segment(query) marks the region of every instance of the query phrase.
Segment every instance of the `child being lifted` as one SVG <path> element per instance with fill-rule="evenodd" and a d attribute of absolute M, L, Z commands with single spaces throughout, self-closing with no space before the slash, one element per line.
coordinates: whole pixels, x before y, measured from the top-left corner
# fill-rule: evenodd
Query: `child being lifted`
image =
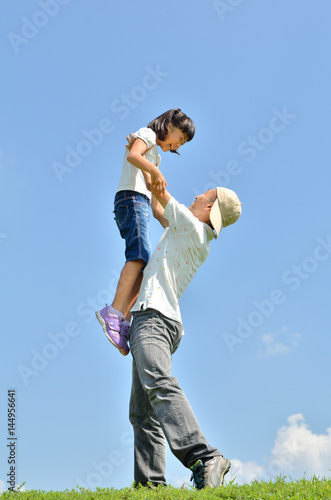
<path fill-rule="evenodd" d="M 161 148 L 163 152 L 169 151 L 175 154 L 184 143 L 189 141 L 194 137 L 195 129 L 193 121 L 178 108 L 168 111 L 158 117 L 132 135 L 134 141 L 130 149 L 125 150 L 120 181 L 115 197 L 114 204 L 115 219 L 122 238 L 125 240 L 125 255 L 126 261 L 120 275 L 114 299 L 111 305 L 96 312 L 96 316 L 102 327 L 109 341 L 125 356 L 129 353 L 128 340 L 128 334 L 131 318 L 130 310 L 135 302 L 141 285 L 143 270 L 151 256 L 151 247 L 149 231 L 149 218 L 151 205 L 154 217 L 159 220 L 163 227 L 167 227 L 168 222 L 164 217 L 162 208 L 155 197 L 164 193 L 167 182 L 158 168 L 161 160 L 157 147 Z"/>

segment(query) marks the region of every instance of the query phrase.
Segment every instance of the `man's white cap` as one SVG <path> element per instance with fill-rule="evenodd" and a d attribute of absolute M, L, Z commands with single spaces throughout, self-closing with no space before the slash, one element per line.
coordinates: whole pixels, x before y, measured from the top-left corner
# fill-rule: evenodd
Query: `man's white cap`
<path fill-rule="evenodd" d="M 241 203 L 238 198 L 237 194 L 233 191 L 227 188 L 217 187 L 217 198 L 212 207 L 210 213 L 210 220 L 213 227 L 216 233 L 215 239 L 217 238 L 222 229 L 236 222 L 239 218 L 241 214 Z"/>

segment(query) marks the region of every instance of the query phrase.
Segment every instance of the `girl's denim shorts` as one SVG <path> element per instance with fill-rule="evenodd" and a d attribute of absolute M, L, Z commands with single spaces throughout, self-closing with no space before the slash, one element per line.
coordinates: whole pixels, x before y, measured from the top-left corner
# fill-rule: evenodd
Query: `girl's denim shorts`
<path fill-rule="evenodd" d="M 150 201 L 148 197 L 140 193 L 133 191 L 126 190 L 116 193 L 114 204 L 114 208 L 115 220 L 119 229 L 121 236 L 125 241 L 125 253 L 126 261 L 131 261 L 140 259 L 147 263 L 151 255 L 151 248 L 149 227 L 150 207 Z"/>

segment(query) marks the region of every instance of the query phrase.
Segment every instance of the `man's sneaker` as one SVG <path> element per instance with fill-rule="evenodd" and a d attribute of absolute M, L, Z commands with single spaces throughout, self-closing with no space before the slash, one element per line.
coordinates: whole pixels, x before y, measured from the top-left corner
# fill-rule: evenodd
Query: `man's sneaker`
<path fill-rule="evenodd" d="M 223 484 L 224 477 L 229 471 L 231 466 L 230 461 L 222 456 L 217 456 L 212 459 L 204 463 L 201 460 L 197 460 L 191 468 L 192 472 L 191 480 L 193 480 L 194 484 L 197 489 L 204 489 L 205 487 L 209 487 L 216 488 Z"/>
<path fill-rule="evenodd" d="M 127 344 L 127 338 L 121 334 L 122 323 L 124 322 L 124 317 L 120 318 L 120 317 L 110 312 L 110 307 L 106 306 L 101 310 L 96 312 L 96 316 L 103 329 L 104 332 L 108 339 L 114 346 L 118 348 L 122 355 L 126 356 L 129 352 L 129 348 Z"/>

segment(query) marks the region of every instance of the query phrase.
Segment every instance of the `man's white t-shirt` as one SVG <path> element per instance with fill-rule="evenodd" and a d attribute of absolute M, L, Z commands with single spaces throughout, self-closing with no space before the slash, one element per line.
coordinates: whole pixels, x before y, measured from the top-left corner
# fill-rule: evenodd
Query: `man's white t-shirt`
<path fill-rule="evenodd" d="M 128 154 L 129 152 L 127 148 L 125 150 L 122 167 L 122 171 L 117 192 L 124 190 L 129 190 L 144 194 L 151 200 L 151 192 L 147 189 L 144 177 L 142 171 L 138 168 L 130 164 L 127 160 Z M 146 143 L 148 150 L 143 156 L 154 165 L 158 167 L 161 161 L 161 158 L 158 152 L 156 141 L 156 134 L 151 128 L 143 127 L 136 132 L 132 137 L 141 139 Z"/>
<path fill-rule="evenodd" d="M 138 297 L 132 311 L 144 310 L 148 308 L 156 309 L 164 315 L 178 322 L 182 322 L 178 301 L 199 268 L 206 259 L 210 250 L 210 242 L 215 236 L 211 227 L 197 219 L 188 208 L 171 198 L 164 209 L 164 216 L 169 220 L 169 226 L 164 232 L 157 246 L 145 268 L 143 279 Z"/>

